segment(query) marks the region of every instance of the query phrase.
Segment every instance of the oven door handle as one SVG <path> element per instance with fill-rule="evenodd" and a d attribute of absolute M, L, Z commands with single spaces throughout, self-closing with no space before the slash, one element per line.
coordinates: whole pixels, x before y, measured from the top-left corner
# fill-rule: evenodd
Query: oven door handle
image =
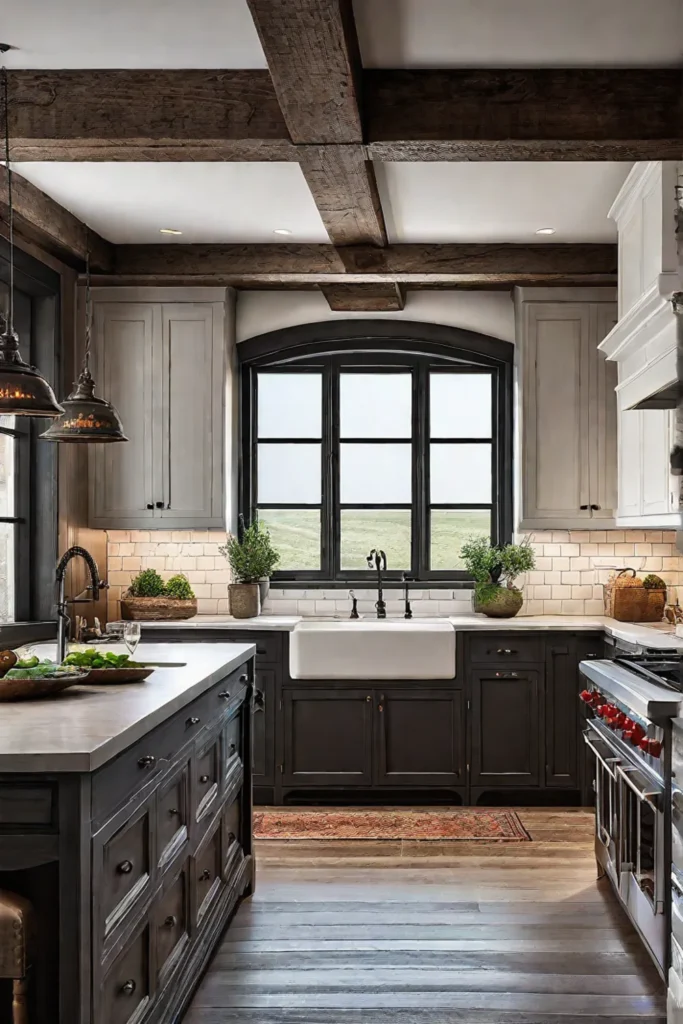
<path fill-rule="evenodd" d="M 591 741 L 587 732 L 584 732 L 583 737 L 586 745 L 614 781 L 616 781 L 616 775 L 613 766 L 618 769 L 620 758 L 616 756 L 608 758 L 603 757 L 596 747 Z"/>
<path fill-rule="evenodd" d="M 630 773 L 638 772 L 637 767 L 623 767 L 617 764 L 616 771 L 625 784 L 635 793 L 639 800 L 649 803 L 656 810 L 658 809 L 655 801 L 661 797 L 662 793 L 661 789 L 651 790 L 638 787 L 630 776 Z"/>

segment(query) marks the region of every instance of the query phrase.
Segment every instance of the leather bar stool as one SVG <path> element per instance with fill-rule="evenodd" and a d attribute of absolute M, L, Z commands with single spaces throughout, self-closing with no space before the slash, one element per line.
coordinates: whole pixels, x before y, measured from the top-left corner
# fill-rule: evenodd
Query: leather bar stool
<path fill-rule="evenodd" d="M 0 889 L 0 979 L 11 979 L 13 983 L 12 1024 L 29 1024 L 27 1000 L 29 952 L 32 922 L 32 910 L 30 902 L 23 897 Z M 6 1020 L 2 1007 L 0 1008 L 0 1019 Z"/>

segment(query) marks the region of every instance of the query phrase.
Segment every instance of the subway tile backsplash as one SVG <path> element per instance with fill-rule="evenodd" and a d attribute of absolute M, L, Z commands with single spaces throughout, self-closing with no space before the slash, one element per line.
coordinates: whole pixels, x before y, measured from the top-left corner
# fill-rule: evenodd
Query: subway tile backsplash
<path fill-rule="evenodd" d="M 521 614 L 599 615 L 603 612 L 602 587 L 611 567 L 633 567 L 640 573 L 655 572 L 669 585 L 669 600 L 675 599 L 678 585 L 683 586 L 683 557 L 677 551 L 674 531 L 613 530 L 609 531 L 535 531 L 531 537 L 536 556 L 536 568 L 524 580 L 525 603 Z M 120 597 L 134 575 L 144 568 L 156 568 L 165 579 L 178 572 L 185 572 L 197 596 L 199 614 L 228 614 L 229 565 L 218 549 L 226 540 L 225 531 L 109 531 L 108 536 L 108 618 L 118 618 Z M 302 589 L 271 588 L 264 614 L 343 615 L 350 613 L 349 588 Z M 429 589 L 416 587 L 410 594 L 415 617 L 465 614 L 471 607 L 471 590 Z M 360 613 L 373 613 L 376 593 L 373 589 L 355 589 Z M 388 614 L 401 614 L 404 606 L 397 590 L 385 591 Z"/>

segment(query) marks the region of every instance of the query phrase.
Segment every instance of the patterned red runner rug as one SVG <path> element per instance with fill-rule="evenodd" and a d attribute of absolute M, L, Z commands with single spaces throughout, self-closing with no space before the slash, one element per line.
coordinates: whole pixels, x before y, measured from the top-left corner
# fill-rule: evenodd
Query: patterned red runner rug
<path fill-rule="evenodd" d="M 254 812 L 254 836 L 260 840 L 450 840 L 500 842 L 532 841 L 515 811 L 472 808 L 460 808 L 451 810 L 349 809 L 330 808 L 311 810 L 291 810 L 267 809 Z"/>

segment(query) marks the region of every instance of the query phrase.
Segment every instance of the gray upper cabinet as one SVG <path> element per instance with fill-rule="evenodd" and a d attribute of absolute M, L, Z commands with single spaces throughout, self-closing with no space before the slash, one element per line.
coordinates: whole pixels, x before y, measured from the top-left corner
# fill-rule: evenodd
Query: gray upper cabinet
<path fill-rule="evenodd" d="M 517 309 L 519 359 L 521 374 L 521 436 L 520 453 L 521 495 L 520 524 L 521 528 L 589 528 L 591 522 L 599 521 L 601 527 L 613 525 L 616 503 L 616 368 L 607 362 L 596 346 L 615 322 L 616 308 L 614 301 L 591 301 L 592 295 L 578 289 L 576 302 L 571 300 L 573 290 L 563 290 L 557 300 L 540 301 L 541 290 L 519 290 Z"/>
<path fill-rule="evenodd" d="M 225 306 L 223 301 L 103 301 L 98 293 L 94 306 L 93 362 L 100 393 L 117 406 L 129 443 L 90 446 L 90 527 L 121 529 L 211 528 L 224 526 L 224 454 Z"/>

